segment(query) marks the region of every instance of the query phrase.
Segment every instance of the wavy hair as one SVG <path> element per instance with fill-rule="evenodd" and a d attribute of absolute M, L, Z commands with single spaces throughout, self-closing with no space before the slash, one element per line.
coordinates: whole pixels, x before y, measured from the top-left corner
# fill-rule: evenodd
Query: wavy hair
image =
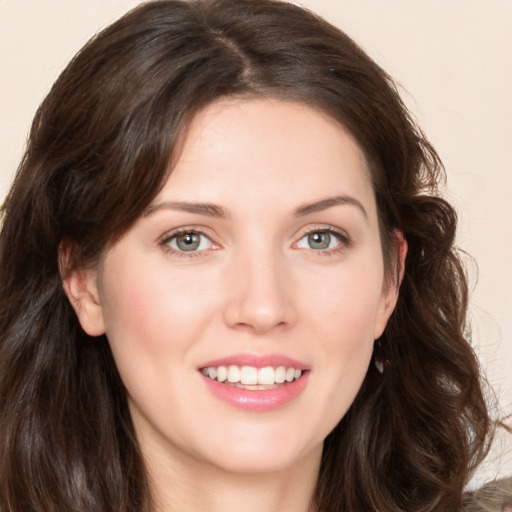
<path fill-rule="evenodd" d="M 38 110 L 33 123 L 27 149 L 2 210 L 3 225 L 0 241 L 0 506 L 1 512 L 138 512 L 152 508 L 146 471 L 127 407 L 125 392 L 105 337 L 93 340 L 83 332 L 63 290 L 58 261 L 59 246 L 64 240 L 71 249 L 70 265 L 76 269 L 91 264 L 129 229 L 160 190 L 172 169 L 173 147 L 195 113 L 214 100 L 226 96 L 275 98 L 301 102 L 323 111 L 343 125 L 354 136 L 369 162 L 378 209 L 383 252 L 388 278 L 396 277 L 393 239 L 397 229 L 404 233 L 409 248 L 398 304 L 381 339 L 376 344 L 372 363 L 353 406 L 325 441 L 322 463 L 314 500 L 319 511 L 455 511 L 462 505 L 462 489 L 487 449 L 491 425 L 481 387 L 479 366 L 465 332 L 467 287 L 464 270 L 454 245 L 456 213 L 438 192 L 444 173 L 439 157 L 403 105 L 392 79 L 344 33 L 307 10 L 288 3 L 270 0 L 164 0 L 142 4 L 90 40 L 65 69 Z"/>
<path fill-rule="evenodd" d="M 512 477 L 510 477 L 488 483 L 479 489 L 475 491 L 465 493 L 463 509 L 464 512 L 512 512 Z"/>

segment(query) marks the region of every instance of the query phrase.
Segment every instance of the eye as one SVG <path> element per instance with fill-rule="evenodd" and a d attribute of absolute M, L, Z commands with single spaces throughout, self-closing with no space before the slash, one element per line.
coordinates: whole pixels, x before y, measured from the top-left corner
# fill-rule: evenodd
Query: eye
<path fill-rule="evenodd" d="M 205 235 L 196 231 L 187 231 L 174 234 L 163 241 L 163 243 L 172 249 L 179 252 L 197 252 L 206 250 L 212 248 L 213 244 L 211 240 Z"/>
<path fill-rule="evenodd" d="M 297 248 L 303 248 L 317 250 L 319 251 L 333 249 L 342 244 L 342 237 L 340 234 L 327 230 L 318 230 L 307 233 L 297 242 Z"/>

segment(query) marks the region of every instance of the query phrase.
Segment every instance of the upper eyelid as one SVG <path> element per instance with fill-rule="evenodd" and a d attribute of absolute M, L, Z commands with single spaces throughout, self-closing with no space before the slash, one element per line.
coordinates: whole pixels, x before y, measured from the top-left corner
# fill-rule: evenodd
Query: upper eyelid
<path fill-rule="evenodd" d="M 295 235 L 300 239 L 309 234 L 322 231 L 325 232 L 332 233 L 341 237 L 345 239 L 350 239 L 351 238 L 349 234 L 346 230 L 330 225 L 324 224 L 320 224 L 304 228 L 298 231 L 301 234 Z"/>
<path fill-rule="evenodd" d="M 189 234 L 193 233 L 198 235 L 203 236 L 211 241 L 211 236 L 210 236 L 202 231 L 198 230 L 184 229 L 186 230 L 179 230 L 172 232 L 168 233 L 168 235 L 164 235 L 161 240 L 169 240 L 177 237 L 181 235 Z"/>
<path fill-rule="evenodd" d="M 206 237 L 213 242 L 212 237 L 207 231 L 210 231 L 198 226 L 184 226 L 167 231 L 158 238 L 159 243 L 162 243 L 182 234 L 191 233 L 196 233 L 202 235 Z"/>

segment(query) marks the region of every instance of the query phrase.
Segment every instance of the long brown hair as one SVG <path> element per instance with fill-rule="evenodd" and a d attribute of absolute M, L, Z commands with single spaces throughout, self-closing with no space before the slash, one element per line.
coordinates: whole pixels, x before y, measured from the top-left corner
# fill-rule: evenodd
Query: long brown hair
<path fill-rule="evenodd" d="M 292 4 L 270 0 L 164 0 L 143 4 L 93 38 L 65 69 L 35 115 L 27 150 L 2 210 L 3 224 L 0 243 L 0 511 L 4 512 L 140 511 L 151 509 L 146 473 L 129 414 L 124 391 L 105 336 L 93 340 L 83 332 L 64 293 L 58 262 L 59 245 L 64 241 L 71 250 L 71 266 L 93 265 L 101 254 L 130 228 L 162 187 L 172 167 L 171 157 L 176 140 L 196 111 L 221 96 L 268 96 L 303 102 L 331 115 L 353 134 L 369 161 L 378 209 L 383 250 L 388 276 L 393 276 L 393 237 L 397 229 L 404 233 L 409 249 L 398 305 L 374 351 L 374 360 L 353 406 L 326 440 L 315 499 L 320 511 L 451 511 L 461 507 L 463 487 L 486 451 L 490 423 L 480 383 L 479 366 L 465 333 L 467 286 L 463 267 L 454 246 L 456 214 L 437 191 L 444 172 L 437 154 L 411 118 L 388 75 L 345 34 L 313 14 Z"/>

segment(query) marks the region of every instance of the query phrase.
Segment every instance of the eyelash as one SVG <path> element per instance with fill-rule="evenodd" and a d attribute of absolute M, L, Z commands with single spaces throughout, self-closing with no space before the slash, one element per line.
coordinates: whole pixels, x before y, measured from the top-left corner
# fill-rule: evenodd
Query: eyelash
<path fill-rule="evenodd" d="M 328 257 L 336 255 L 350 247 L 352 245 L 352 241 L 348 234 L 344 231 L 336 229 L 331 226 L 314 226 L 301 234 L 299 240 L 293 244 L 295 246 L 304 238 L 315 233 L 325 233 L 335 237 L 339 243 L 334 247 L 330 249 L 325 249 L 321 250 L 310 248 L 308 250 L 316 255 L 323 257 Z"/>
<path fill-rule="evenodd" d="M 291 247 L 301 249 L 297 246 L 301 240 L 310 235 L 316 233 L 325 233 L 335 237 L 340 242 L 336 246 L 330 249 L 317 249 L 309 248 L 308 250 L 312 252 L 316 255 L 327 257 L 337 254 L 348 248 L 352 245 L 352 241 L 346 232 L 331 227 L 321 226 L 315 226 L 301 234 L 299 238 Z M 191 227 L 189 228 L 181 228 L 163 236 L 159 243 L 163 250 L 172 254 L 178 257 L 191 258 L 201 256 L 201 253 L 211 250 L 211 248 L 199 250 L 183 251 L 172 248 L 169 244 L 175 239 L 181 235 L 192 234 L 206 237 L 212 245 L 216 246 L 214 250 L 220 247 L 212 241 L 210 237 L 200 229 Z"/>
<path fill-rule="evenodd" d="M 209 249 L 205 249 L 197 251 L 184 251 L 178 250 L 173 248 L 169 245 L 173 240 L 182 235 L 192 234 L 201 236 L 206 238 L 210 241 L 212 245 L 216 245 L 207 234 L 200 229 L 190 227 L 192 228 L 181 228 L 163 236 L 159 244 L 165 252 L 172 253 L 174 256 L 186 258 L 191 258 L 201 256 L 201 253 L 205 252 Z"/>

